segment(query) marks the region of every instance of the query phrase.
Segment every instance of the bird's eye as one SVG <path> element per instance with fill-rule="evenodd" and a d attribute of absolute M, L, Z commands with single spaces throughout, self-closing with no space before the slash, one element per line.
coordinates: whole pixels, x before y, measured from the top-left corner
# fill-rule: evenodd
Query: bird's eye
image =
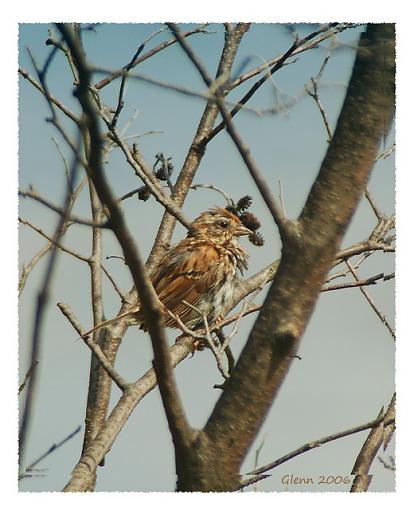
<path fill-rule="evenodd" d="M 226 221 L 221 221 L 220 220 L 219 225 L 221 228 L 225 229 L 228 227 L 229 223 Z"/>

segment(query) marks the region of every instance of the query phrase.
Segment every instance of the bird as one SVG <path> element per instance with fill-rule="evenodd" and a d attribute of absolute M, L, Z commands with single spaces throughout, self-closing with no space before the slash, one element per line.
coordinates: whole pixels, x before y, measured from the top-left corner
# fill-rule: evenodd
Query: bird
<path fill-rule="evenodd" d="M 252 235 L 252 230 L 248 229 L 235 214 L 223 208 L 215 207 L 200 214 L 189 226 L 186 238 L 171 247 L 160 261 L 156 269 L 150 277 L 152 284 L 163 307 L 162 316 L 162 326 L 181 329 L 175 316 L 189 329 L 194 329 L 203 324 L 203 316 L 207 317 L 208 324 L 217 323 L 221 318 L 225 304 L 231 300 L 236 283 L 240 275 L 247 269 L 249 255 L 237 239 L 241 236 Z M 142 330 L 147 331 L 148 327 L 144 317 L 143 306 L 138 302 L 132 309 L 109 320 L 100 323 L 81 336 L 85 338 L 101 328 L 109 325 L 121 319 L 127 318 L 131 324 L 138 324 Z"/>

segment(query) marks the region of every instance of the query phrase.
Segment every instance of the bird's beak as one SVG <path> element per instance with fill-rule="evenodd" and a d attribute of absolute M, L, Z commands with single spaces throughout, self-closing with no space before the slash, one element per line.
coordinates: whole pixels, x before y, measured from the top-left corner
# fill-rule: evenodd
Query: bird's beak
<path fill-rule="evenodd" d="M 236 228 L 235 235 L 239 237 L 240 236 L 253 234 L 253 232 L 249 229 L 242 225 Z"/>

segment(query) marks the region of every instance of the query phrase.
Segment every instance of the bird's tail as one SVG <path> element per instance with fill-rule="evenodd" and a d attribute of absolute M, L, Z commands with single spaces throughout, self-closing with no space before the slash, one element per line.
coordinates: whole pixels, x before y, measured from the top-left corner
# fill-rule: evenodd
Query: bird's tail
<path fill-rule="evenodd" d="M 132 318 L 132 317 L 136 312 L 135 308 L 133 310 L 125 312 L 113 318 L 102 322 L 91 329 L 82 335 L 81 334 L 81 338 L 84 338 L 89 336 L 100 329 L 104 327 L 106 327 L 122 319 L 127 317 Z"/>

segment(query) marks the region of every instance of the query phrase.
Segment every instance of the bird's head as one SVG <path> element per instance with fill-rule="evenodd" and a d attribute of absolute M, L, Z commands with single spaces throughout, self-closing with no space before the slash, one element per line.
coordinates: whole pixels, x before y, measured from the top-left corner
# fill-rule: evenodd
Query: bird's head
<path fill-rule="evenodd" d="M 225 209 L 221 208 L 215 208 L 201 213 L 191 224 L 188 233 L 188 237 L 207 237 L 215 241 L 224 242 L 229 241 L 240 236 L 252 234 L 252 231 L 244 226 L 238 217 Z"/>

